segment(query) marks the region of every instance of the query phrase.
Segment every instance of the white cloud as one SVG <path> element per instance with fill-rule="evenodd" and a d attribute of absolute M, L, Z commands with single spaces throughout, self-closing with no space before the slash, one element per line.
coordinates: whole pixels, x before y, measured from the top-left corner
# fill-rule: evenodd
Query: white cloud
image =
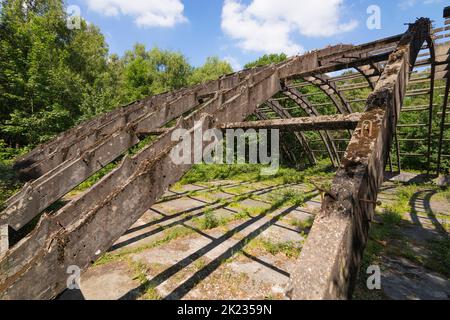
<path fill-rule="evenodd" d="M 187 18 L 183 14 L 184 6 L 181 0 L 121 0 L 86 0 L 89 9 L 104 15 L 107 16 L 114 16 L 125 15 L 133 17 L 137 25 L 141 27 L 172 27 L 179 23 L 187 22 Z"/>
<path fill-rule="evenodd" d="M 229 63 L 234 71 L 239 71 L 243 69 L 242 65 L 241 65 L 237 59 L 231 56 L 227 56 L 223 58 L 223 60 Z"/>
<path fill-rule="evenodd" d="M 302 52 L 304 48 L 292 39 L 292 34 L 297 34 L 310 37 L 328 37 L 355 29 L 358 23 L 354 20 L 345 23 L 341 23 L 341 12 L 344 0 L 322 0 L 318 1 L 304 0 L 253 0 L 248 6 L 237 0 L 225 0 L 222 12 L 222 29 L 226 35 L 238 41 L 238 46 L 245 50 L 269 53 L 284 53 L 291 55 Z"/>

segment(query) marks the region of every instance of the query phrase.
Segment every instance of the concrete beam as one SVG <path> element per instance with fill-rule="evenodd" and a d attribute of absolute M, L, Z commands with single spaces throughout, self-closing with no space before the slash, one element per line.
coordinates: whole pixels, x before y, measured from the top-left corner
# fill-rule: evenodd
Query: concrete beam
<path fill-rule="evenodd" d="M 423 44 L 430 33 L 431 23 L 429 19 L 419 19 L 415 24 L 411 25 L 390 57 L 387 65 L 373 93 L 369 96 L 365 111 L 356 129 L 331 187 L 323 202 L 321 211 L 318 215 L 300 255 L 297 266 L 293 273 L 289 295 L 293 299 L 343 299 L 350 298 L 368 235 L 369 223 L 373 216 L 379 188 L 383 181 L 383 173 L 391 145 L 395 128 L 405 94 L 411 69 Z"/>
<path fill-rule="evenodd" d="M 96 127 L 94 124 L 92 129 L 88 129 L 79 133 L 79 135 L 71 135 L 60 141 L 47 147 L 37 147 L 44 150 L 33 158 L 41 157 L 39 161 L 33 159 L 34 163 L 30 163 L 30 159 L 18 161 L 15 166 L 18 171 L 21 178 L 27 180 L 33 180 L 43 176 L 57 167 L 64 163 L 74 159 L 96 145 L 109 139 L 117 132 L 121 130 L 125 130 L 131 124 L 139 121 L 149 114 L 165 108 L 170 109 L 178 109 L 182 106 L 185 106 L 184 110 L 186 111 L 199 105 L 194 94 L 185 94 L 180 96 L 176 95 L 170 100 L 160 104 L 160 99 L 154 99 L 150 98 L 136 103 L 118 112 L 111 114 L 112 119 L 101 119 L 101 122 Z"/>
<path fill-rule="evenodd" d="M 142 117 L 138 117 L 134 122 L 128 123 L 122 122 L 119 127 L 119 131 L 96 143 L 89 149 L 72 160 L 63 162 L 36 180 L 28 184 L 18 193 L 6 201 L 6 209 L 0 213 L 0 222 L 8 224 L 16 230 L 20 229 L 46 208 L 96 172 L 111 162 L 127 150 L 139 142 L 138 134 L 154 131 L 196 107 L 197 99 L 195 94 L 189 93 L 166 106 L 165 105 Z M 227 101 L 235 98 L 254 84 L 262 81 L 273 73 L 274 68 L 279 68 L 283 63 L 278 67 L 274 66 L 259 69 L 259 72 L 246 77 L 241 83 L 219 95 L 221 101 Z M 92 144 L 96 138 L 92 136 Z M 47 158 L 48 163 L 52 162 Z"/>
<path fill-rule="evenodd" d="M 91 120 L 84 122 L 77 126 L 61 134 L 55 139 L 39 146 L 27 154 L 19 158 L 15 163 L 14 168 L 19 171 L 24 178 L 34 179 L 46 173 L 53 168 L 65 161 L 70 160 L 94 145 L 97 141 L 105 138 L 122 128 L 128 123 L 133 122 L 142 117 L 162 107 L 171 108 L 173 103 L 190 103 L 193 108 L 207 97 L 212 95 L 216 92 L 230 89 L 238 85 L 248 77 L 259 72 L 269 67 L 259 67 L 257 68 L 247 69 L 228 75 L 222 77 L 216 80 L 206 82 L 195 86 L 161 94 L 146 98 L 117 109 Z M 193 99 L 197 99 L 196 103 L 192 104 Z"/>
<path fill-rule="evenodd" d="M 341 115 L 323 116 L 309 117 L 293 118 L 246 122 L 228 123 L 221 126 L 220 128 L 224 130 L 229 129 L 240 129 L 278 129 L 284 131 L 308 131 L 331 130 L 340 130 L 355 129 L 362 115 L 360 112 L 347 115 Z"/>
<path fill-rule="evenodd" d="M 304 69 L 308 70 L 313 66 L 318 65 L 318 58 L 336 55 L 343 51 L 347 53 L 372 48 L 377 42 L 356 47 L 345 45 L 331 47 L 301 56 L 295 57 L 277 65 L 248 70 L 197 86 L 190 90 L 186 90 L 177 95 L 163 95 L 155 101 L 176 97 L 172 102 L 159 106 L 151 99 L 143 101 L 144 106 L 134 105 L 132 114 L 127 111 L 119 112 L 120 116 L 113 117 L 113 119 L 96 130 L 75 140 L 69 139 L 70 143 L 62 142 L 58 145 L 58 149 L 53 150 L 54 146 L 48 148 L 52 153 L 26 169 L 28 173 L 34 172 L 43 175 L 25 187 L 5 203 L 7 207 L 0 215 L 0 222 L 8 224 L 16 230 L 21 228 L 39 213 L 96 172 L 118 157 L 125 151 L 139 142 L 137 134 L 143 132 L 150 132 L 164 125 L 198 106 L 198 99 L 200 95 L 210 94 L 212 90 L 219 90 L 232 86 L 229 90 L 224 91 L 220 98 L 226 101 L 237 96 L 251 84 L 257 83 L 273 72 L 273 68 L 278 69 L 280 81 L 293 72 Z M 336 153 L 334 144 L 327 136 L 328 142 L 333 148 L 329 151 Z M 339 157 L 335 154 L 333 162 L 339 163 Z"/>
<path fill-rule="evenodd" d="M 185 88 L 171 93 L 167 93 L 147 98 L 111 112 L 93 120 L 84 123 L 62 134 L 56 139 L 40 146 L 18 160 L 15 165 L 16 169 L 20 171 L 25 178 L 34 179 L 46 173 L 65 161 L 70 160 L 91 147 L 100 139 L 112 134 L 118 130 L 121 124 L 136 120 L 138 116 L 151 112 L 162 105 L 181 98 L 190 99 L 194 96 L 199 99 L 222 90 L 228 90 L 235 87 L 247 77 L 251 77 L 262 70 L 267 70 L 268 66 L 249 69 L 223 77 L 218 80 L 212 81 L 189 88 Z M 347 67 L 351 67 L 351 64 L 364 64 L 364 61 L 374 59 L 385 60 L 388 53 L 384 52 L 382 57 L 366 57 L 375 49 L 385 51 L 397 41 L 398 36 L 385 39 L 358 46 L 346 45 L 338 45 L 308 54 L 310 61 L 306 62 L 305 56 L 294 57 L 285 62 L 276 65 L 276 67 L 287 66 L 281 70 L 280 78 L 282 79 L 298 75 L 297 70 L 292 70 L 292 66 L 303 71 L 305 76 L 318 68 L 324 72 L 335 71 Z M 327 71 L 321 67 L 331 69 Z"/>
<path fill-rule="evenodd" d="M 169 156 L 175 142 L 167 142 L 171 135 L 168 133 L 157 142 L 157 147 L 148 147 L 132 159 L 127 157 L 120 168 L 109 174 L 81 197 L 54 214 L 43 217 L 33 232 L 14 247 L 0 261 L 0 299 L 46 299 L 53 298 L 65 288 L 67 277 L 67 267 L 73 265 L 77 266 L 84 270 L 116 241 L 138 218 L 162 196 L 169 186 L 179 180 L 192 165 L 175 165 Z M 256 77 L 260 81 L 240 87 L 239 93 L 226 100 L 222 97 L 229 95 L 219 95 L 178 125 L 184 128 L 190 129 L 189 134 L 193 136 L 195 120 L 200 120 L 203 129 L 213 128 L 230 121 L 234 122 L 243 120 L 255 112 L 257 106 L 267 100 L 281 89 L 277 68 L 270 68 L 271 72 L 265 71 Z"/>
<path fill-rule="evenodd" d="M 9 226 L 7 225 L 0 225 L 0 257 L 2 257 L 9 249 Z"/>
<path fill-rule="evenodd" d="M 33 182 L 28 184 L 18 193 L 9 199 L 6 203 L 7 208 L 0 214 L 0 222 L 8 224 L 16 230 L 21 228 L 46 208 L 96 172 L 114 160 L 124 152 L 135 145 L 139 142 L 136 131 L 149 130 L 158 128 L 188 111 L 195 105 L 195 100 L 189 101 L 183 99 L 179 103 L 175 103 L 170 106 L 170 109 L 163 107 L 139 119 L 133 123 L 123 123 L 124 127 L 107 138 L 99 142 L 89 149 L 72 160 L 63 162 Z"/>

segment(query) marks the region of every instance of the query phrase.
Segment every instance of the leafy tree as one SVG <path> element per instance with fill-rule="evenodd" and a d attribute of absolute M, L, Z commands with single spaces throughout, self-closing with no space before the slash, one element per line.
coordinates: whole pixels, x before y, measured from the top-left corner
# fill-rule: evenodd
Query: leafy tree
<path fill-rule="evenodd" d="M 136 44 L 133 50 L 126 52 L 122 62 L 124 66 L 124 75 L 125 97 L 122 99 L 129 102 L 140 99 L 144 97 L 169 91 L 181 88 L 187 85 L 187 79 L 191 72 L 191 67 L 184 56 L 179 53 L 161 50 L 157 48 L 147 51 L 143 44 Z"/>
<path fill-rule="evenodd" d="M 268 65 L 274 63 L 279 63 L 284 61 L 287 60 L 287 55 L 283 53 L 281 54 L 268 54 L 264 55 L 260 58 L 255 61 L 248 63 L 243 67 L 248 68 L 250 68 L 263 66 Z"/>
<path fill-rule="evenodd" d="M 66 15 L 63 2 L 59 0 L 37 0 L 33 1 L 3 0 L 0 16 L 0 106 L 1 104 L 0 127 L 1 137 L 11 145 L 37 144 L 74 125 L 81 114 L 80 105 L 89 92 L 88 88 L 95 86 L 98 76 L 107 71 L 106 59 L 108 50 L 103 37 L 98 29 L 83 21 L 80 30 L 70 30 L 66 25 Z"/>
<path fill-rule="evenodd" d="M 203 66 L 194 69 L 188 80 L 189 85 L 193 85 L 216 79 L 226 74 L 229 74 L 233 72 L 233 70 L 231 66 L 228 62 L 220 60 L 218 57 L 209 57 Z"/>

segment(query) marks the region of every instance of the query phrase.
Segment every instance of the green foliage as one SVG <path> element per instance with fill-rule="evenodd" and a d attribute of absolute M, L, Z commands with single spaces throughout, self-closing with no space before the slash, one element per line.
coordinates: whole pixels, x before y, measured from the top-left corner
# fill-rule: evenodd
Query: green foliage
<path fill-rule="evenodd" d="M 122 57 L 115 55 L 109 55 L 105 38 L 97 27 L 82 20 L 80 28 L 71 30 L 66 25 L 65 3 L 61 0 L 0 0 L 0 138 L 10 147 L 35 146 L 50 139 L 80 122 L 145 97 L 214 79 L 232 71 L 230 65 L 216 58 L 209 58 L 204 66 L 195 69 L 190 66 L 185 56 L 180 53 L 154 48 L 148 51 L 143 44 L 137 44 Z"/>
<path fill-rule="evenodd" d="M 248 68 L 250 68 L 263 66 L 268 65 L 274 63 L 279 63 L 284 61 L 288 59 L 286 54 L 267 54 L 253 62 L 248 63 L 243 67 Z"/>
<path fill-rule="evenodd" d="M 88 189 L 92 187 L 106 175 L 116 168 L 117 164 L 117 162 L 113 163 L 111 163 L 98 171 L 85 181 L 78 186 L 74 191 L 83 191 Z"/>
<path fill-rule="evenodd" d="M 223 180 L 227 179 L 232 180 L 254 180 L 258 178 L 260 172 L 261 166 L 257 165 L 250 165 L 246 164 L 238 165 L 237 164 L 231 165 L 212 165 L 201 164 L 193 166 L 195 167 L 191 170 L 182 178 L 181 183 L 183 184 L 187 184 L 199 182 L 206 182 L 216 180 Z"/>
<path fill-rule="evenodd" d="M 0 72 L 0 103 L 2 107 L 0 113 L 0 127 L 1 137 L 10 145 L 33 145 L 48 140 L 56 134 L 73 126 L 80 115 L 80 105 L 88 93 L 87 88 L 94 85 L 98 75 L 106 71 L 107 46 L 103 36 L 98 29 L 83 21 L 79 30 L 69 30 L 66 26 L 66 15 L 63 2 L 58 0 L 27 1 L 27 8 L 22 7 L 24 1 L 14 0 L 3 0 L 0 16 Z"/>
<path fill-rule="evenodd" d="M 110 55 L 104 36 L 97 27 L 81 20 L 81 28 L 72 30 L 66 27 L 65 3 L 61 0 L 0 0 L 0 138 L 8 148 L 0 146 L 0 154 L 8 153 L 9 158 L 22 151 L 24 147 L 30 149 L 38 144 L 49 140 L 78 123 L 145 97 L 215 79 L 232 71 L 230 64 L 215 57 L 208 58 L 204 64 L 196 69 L 190 66 L 186 57 L 180 53 L 157 48 L 147 49 L 143 44 L 137 44 L 122 57 Z M 400 137 L 414 140 L 400 141 L 403 152 L 426 153 L 428 147 L 426 143 L 415 140 L 427 136 L 427 127 L 403 128 L 399 132 Z M 309 167 L 308 158 L 293 133 L 283 133 L 282 140 L 297 159 L 282 158 L 283 164 L 293 165 L 302 170 Z M 317 86 L 299 86 L 298 91 L 307 95 L 311 103 L 316 105 L 320 114 L 336 114 L 336 108 Z M 253 179 L 262 180 L 258 173 L 259 169 L 238 173 L 235 167 L 206 173 L 196 172 L 197 177 L 191 179 L 211 178 L 249 177 Z M 362 111 L 370 89 L 347 89 L 344 94 L 347 100 L 362 100 L 352 104 L 353 111 Z M 244 66 L 248 68 L 283 62 L 288 58 L 285 54 L 273 54 L 264 56 Z M 420 112 L 402 112 L 400 123 L 427 123 L 428 111 Z M 422 170 L 426 164 L 426 157 L 405 157 L 401 160 L 404 168 Z M 282 172 L 277 175 L 287 182 L 299 182 L 310 173 Z M 312 149 L 322 149 L 323 145 L 317 132 L 306 132 L 305 135 Z M 405 97 L 404 106 L 428 105 L 428 96 Z M 294 101 L 287 100 L 279 102 L 291 111 L 293 117 L 307 116 L 303 110 L 296 108 Z M 365 79 L 340 80 L 339 85 L 359 85 Z M 439 125 L 439 108 L 434 108 L 433 129 L 436 133 Z M 442 93 L 436 89 L 434 100 L 437 105 L 442 105 Z M 424 89 L 428 83 L 413 84 L 411 89 Z M 346 150 L 346 142 L 336 141 L 337 149 Z M 450 171 L 450 161 L 444 159 L 443 170 Z M 444 144 L 444 154 L 450 154 L 450 144 Z M 432 152 L 436 154 L 437 143 L 432 143 Z M 446 130 L 444 138 L 450 139 L 450 131 Z M 436 85 L 441 87 L 445 84 L 439 79 Z M 295 80 L 294 84 L 302 85 L 302 80 Z M 319 160 L 327 155 L 315 154 Z M 348 133 L 342 133 L 343 137 L 348 138 Z M 17 152 L 10 149 L 17 148 Z"/>
<path fill-rule="evenodd" d="M 206 230 L 213 229 L 219 226 L 220 224 L 220 222 L 218 218 L 217 218 L 212 210 L 207 210 L 204 214 L 204 215 L 205 216 L 198 220 L 198 224 L 200 229 L 202 230 Z"/>
<path fill-rule="evenodd" d="M 126 52 L 123 61 L 123 70 L 125 82 L 124 96 L 124 100 L 129 102 L 141 99 L 145 97 L 181 88 L 188 85 L 187 79 L 191 73 L 191 67 L 184 56 L 180 53 L 161 50 L 157 48 L 147 51 L 144 45 L 140 44 L 136 44 L 133 50 Z"/>
<path fill-rule="evenodd" d="M 298 258 L 301 252 L 302 242 L 276 242 L 266 239 L 256 238 L 248 243 L 245 248 L 245 250 L 251 252 L 256 251 L 263 250 L 274 256 L 280 254 L 284 254 L 288 259 Z"/>
<path fill-rule="evenodd" d="M 389 209 L 385 209 L 381 215 L 381 223 L 372 225 L 369 234 L 370 239 L 367 243 L 362 262 L 361 270 L 366 270 L 371 265 L 376 263 L 385 248 L 384 244 L 382 243 L 388 239 L 397 237 L 398 232 L 397 227 L 400 223 L 403 217 L 398 212 L 392 211 Z"/>
<path fill-rule="evenodd" d="M 305 220 L 297 219 L 292 219 L 290 224 L 300 230 L 304 230 L 311 229 L 313 225 L 314 221 L 314 217 L 311 217 Z"/>
<path fill-rule="evenodd" d="M 442 239 L 430 241 L 428 245 L 431 252 L 431 256 L 425 261 L 425 265 L 429 268 L 436 271 L 440 272 L 450 278 L 450 241 L 447 237 Z"/>
<path fill-rule="evenodd" d="M 189 85 L 193 85 L 202 83 L 207 81 L 214 80 L 218 79 L 219 77 L 233 72 L 233 71 L 229 63 L 225 61 L 221 61 L 218 57 L 209 57 L 203 66 L 194 69 L 188 80 Z"/>

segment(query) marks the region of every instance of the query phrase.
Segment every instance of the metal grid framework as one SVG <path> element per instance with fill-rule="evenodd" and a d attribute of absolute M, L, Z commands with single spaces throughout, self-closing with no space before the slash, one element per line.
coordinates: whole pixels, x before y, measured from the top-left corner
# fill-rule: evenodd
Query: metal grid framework
<path fill-rule="evenodd" d="M 429 103 L 421 104 L 413 103 L 403 108 L 399 123 L 394 138 L 394 147 L 389 157 L 388 165 L 391 172 L 402 172 L 402 159 L 420 157 L 427 160 L 423 170 L 429 173 L 434 172 L 438 174 L 442 173 L 442 161 L 450 161 L 450 155 L 444 154 L 445 147 L 450 143 L 450 139 L 445 137 L 445 133 L 450 124 L 446 121 L 448 100 L 449 85 L 448 74 L 450 59 L 450 42 L 446 40 L 450 37 L 450 17 L 444 21 L 445 26 L 434 28 L 430 37 L 422 48 L 412 72 L 412 76 L 406 96 L 412 100 L 416 97 L 429 97 Z M 325 107 L 335 106 L 338 113 L 342 114 L 351 113 L 355 110 L 361 111 L 361 105 L 373 90 L 383 70 L 385 61 L 380 61 L 361 66 L 357 65 L 353 66 L 353 72 L 346 75 L 332 76 L 323 73 L 305 77 L 295 83 L 290 83 L 286 88 L 285 95 L 298 106 L 296 107 L 284 107 L 279 104 L 285 102 L 285 98 L 273 99 L 258 109 L 272 119 L 286 117 L 274 114 L 273 109 L 269 104 L 276 100 L 280 108 L 289 113 L 299 109 L 304 110 L 306 116 L 316 116 L 321 114 L 318 110 Z M 308 140 L 313 147 L 303 148 L 309 159 L 324 155 L 328 156 L 337 168 L 339 160 L 344 153 L 351 136 L 338 132 L 333 133 L 319 134 L 319 138 Z M 426 136 L 404 137 L 404 129 L 422 127 L 426 129 Z M 426 153 L 409 153 L 405 151 L 407 144 L 424 144 L 428 147 Z M 426 121 L 422 123 L 411 123 L 405 115 L 409 113 L 421 113 Z M 321 91 L 301 94 L 301 89 L 307 87 L 318 87 Z M 310 97 L 329 100 L 325 103 L 314 104 L 309 101 Z M 443 103 L 439 106 L 435 102 L 436 95 L 443 97 Z M 418 85 L 424 83 L 429 84 L 427 88 L 413 89 Z M 365 98 L 355 99 L 352 96 L 365 94 Z M 395 159 L 395 168 L 393 163 Z"/>
<path fill-rule="evenodd" d="M 155 96 L 134 103 L 77 126 L 19 159 L 14 167 L 22 176 L 30 180 L 21 191 L 7 201 L 5 210 L 0 214 L 1 237 L 0 256 L 0 299 L 25 298 L 43 299 L 54 297 L 64 289 L 67 266 L 76 265 L 86 269 L 97 257 L 99 252 L 104 252 L 174 183 L 190 169 L 191 165 L 175 165 L 170 159 L 170 151 L 177 145 L 170 137 L 176 129 L 184 128 L 194 136 L 194 124 L 199 122 L 203 129 L 246 126 L 244 121 L 254 116 L 260 121 L 247 126 L 281 128 L 284 134 L 293 134 L 310 163 L 315 163 L 319 154 L 326 154 L 339 169 L 333 186 L 354 182 L 344 206 L 360 216 L 370 215 L 373 205 L 362 204 L 358 197 L 367 190 L 360 190 L 361 182 L 354 180 L 363 176 L 370 189 L 364 201 L 376 201 L 379 177 L 388 162 L 393 167 L 389 149 L 394 139 L 398 171 L 401 165 L 402 149 L 401 127 L 420 124 L 404 124 L 399 116 L 404 99 L 419 95 L 430 95 L 430 103 L 425 106 L 407 106 L 402 112 L 428 112 L 428 154 L 428 170 L 430 170 L 436 108 L 433 101 L 433 93 L 441 89 L 436 80 L 446 80 L 445 102 L 442 112 L 437 167 L 440 168 L 444 139 L 446 107 L 449 85 L 449 42 L 437 42 L 445 38 L 441 33 L 448 29 L 449 20 L 445 21 L 446 27 L 431 31 L 431 21 L 422 18 L 410 25 L 406 33 L 357 46 L 339 45 L 293 57 L 279 64 L 244 70 L 201 85 Z M 8 242 L 8 231 L 23 229 L 51 205 L 102 168 L 121 157 L 148 134 L 157 134 L 155 141 L 133 156 L 125 155 L 117 167 L 86 192 L 51 215 L 43 214 L 32 232 L 11 247 Z M 330 297 L 341 297 L 348 292 L 350 277 L 346 277 Z M 302 154 L 296 154 L 286 145 L 281 146 L 292 161 L 297 161 Z M 417 68 L 431 67 L 428 77 L 415 77 Z M 367 226 L 355 231 L 364 247 Z M 414 90 L 411 85 L 430 81 L 430 89 Z M 329 203 L 339 199 L 324 200 L 323 214 L 332 209 Z M 333 76 L 329 73 L 350 69 L 356 72 Z M 315 131 L 318 139 L 308 138 L 303 131 Z M 374 123 L 365 139 L 361 137 L 367 130 L 367 121 Z M 327 99 L 327 103 L 315 103 L 316 96 Z M 366 94 L 356 99 L 352 98 L 358 90 Z M 304 93 L 305 87 L 315 87 L 315 91 Z M 308 265 L 308 256 L 298 263 Z M 359 173 L 344 177 L 357 168 Z M 294 288 L 309 287 L 302 282 Z M 375 144 L 380 150 L 371 149 Z"/>

